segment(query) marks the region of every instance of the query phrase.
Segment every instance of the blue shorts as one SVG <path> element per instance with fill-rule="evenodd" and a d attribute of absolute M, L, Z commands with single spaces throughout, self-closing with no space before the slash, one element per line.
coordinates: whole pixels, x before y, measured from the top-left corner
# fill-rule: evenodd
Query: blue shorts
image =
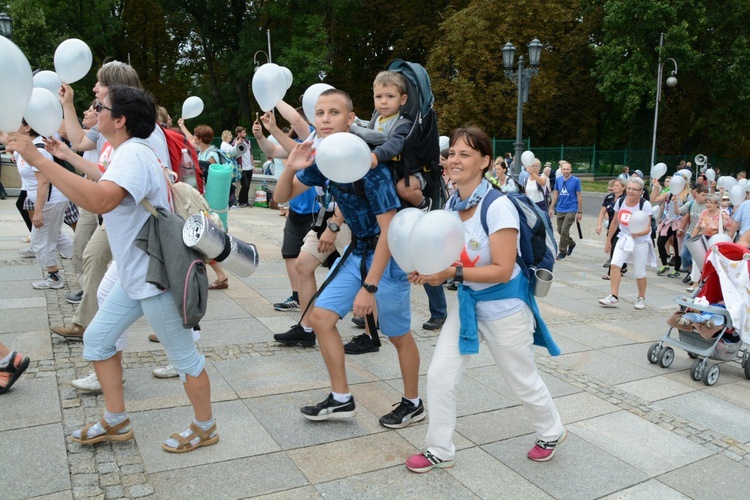
<path fill-rule="evenodd" d="M 378 312 L 378 319 L 382 333 L 388 337 L 398 337 L 409 333 L 411 325 L 410 295 L 411 287 L 406 275 L 391 257 L 378 286 L 376 297 Z M 352 310 L 354 300 L 362 285 L 360 266 L 362 257 L 351 253 L 334 279 L 323 291 L 316 301 L 315 306 L 324 309 L 337 313 L 342 318 Z M 368 270 L 372 262 L 373 254 L 368 251 L 367 262 Z M 340 258 L 335 262 L 331 272 L 340 264 Z"/>

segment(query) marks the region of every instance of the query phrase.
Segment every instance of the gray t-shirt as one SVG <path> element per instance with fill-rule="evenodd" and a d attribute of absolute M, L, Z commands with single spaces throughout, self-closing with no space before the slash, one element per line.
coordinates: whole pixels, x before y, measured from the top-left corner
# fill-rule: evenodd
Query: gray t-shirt
<path fill-rule="evenodd" d="M 686 230 L 686 234 L 690 235 L 698 222 L 700 218 L 701 213 L 706 209 L 705 203 L 698 203 L 694 199 L 680 207 L 680 213 L 684 215 L 689 213 L 690 217 L 689 227 Z"/>
<path fill-rule="evenodd" d="M 147 142 L 141 139 L 133 138 L 122 144 L 115 150 L 108 168 L 99 181 L 110 181 L 125 189 L 129 193 L 116 208 L 103 216 L 107 227 L 107 236 L 114 258 L 118 264 L 120 283 L 130 298 L 136 300 L 158 295 L 163 292 L 145 281 L 149 258 L 146 253 L 134 246 L 134 240 L 151 214 L 139 204 L 143 198 L 147 198 L 153 206 L 169 209 L 166 178 L 158 158 Z"/>

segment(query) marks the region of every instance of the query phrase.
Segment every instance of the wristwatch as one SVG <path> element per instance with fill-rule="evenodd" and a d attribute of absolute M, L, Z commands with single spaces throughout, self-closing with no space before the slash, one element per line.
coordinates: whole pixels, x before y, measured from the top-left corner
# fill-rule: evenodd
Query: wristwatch
<path fill-rule="evenodd" d="M 378 287 L 376 285 L 372 285 L 365 282 L 364 281 L 362 287 L 368 292 L 372 294 L 374 294 L 378 291 Z"/>
<path fill-rule="evenodd" d="M 341 228 L 340 227 L 337 223 L 333 222 L 328 222 L 327 227 L 334 233 L 335 233 L 339 232 Z"/>

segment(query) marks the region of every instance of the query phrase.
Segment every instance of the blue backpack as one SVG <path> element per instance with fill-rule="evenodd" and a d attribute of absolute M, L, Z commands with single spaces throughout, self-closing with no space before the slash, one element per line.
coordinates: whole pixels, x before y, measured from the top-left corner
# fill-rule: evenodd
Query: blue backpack
<path fill-rule="evenodd" d="M 487 222 L 487 212 L 492 202 L 501 196 L 505 196 L 510 199 L 519 214 L 520 238 L 520 255 L 517 256 L 516 261 L 528 278 L 531 287 L 535 284 L 535 270 L 541 268 L 552 272 L 558 250 L 553 231 L 546 214 L 525 195 L 518 193 L 503 193 L 498 189 L 493 187 L 487 194 L 481 205 L 480 220 L 485 233 L 489 234 Z"/>

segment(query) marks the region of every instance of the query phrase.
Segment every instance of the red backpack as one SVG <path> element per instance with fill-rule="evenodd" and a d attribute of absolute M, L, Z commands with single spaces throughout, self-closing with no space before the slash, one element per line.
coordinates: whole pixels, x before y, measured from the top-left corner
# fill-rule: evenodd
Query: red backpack
<path fill-rule="evenodd" d="M 171 163 L 172 169 L 178 176 L 178 181 L 182 181 L 179 171 L 179 166 L 182 160 L 182 149 L 187 149 L 190 155 L 194 165 L 196 173 L 197 188 L 200 193 L 204 195 L 204 180 L 195 149 L 188 141 L 184 135 L 169 128 L 161 124 L 162 129 L 164 133 Z"/>

